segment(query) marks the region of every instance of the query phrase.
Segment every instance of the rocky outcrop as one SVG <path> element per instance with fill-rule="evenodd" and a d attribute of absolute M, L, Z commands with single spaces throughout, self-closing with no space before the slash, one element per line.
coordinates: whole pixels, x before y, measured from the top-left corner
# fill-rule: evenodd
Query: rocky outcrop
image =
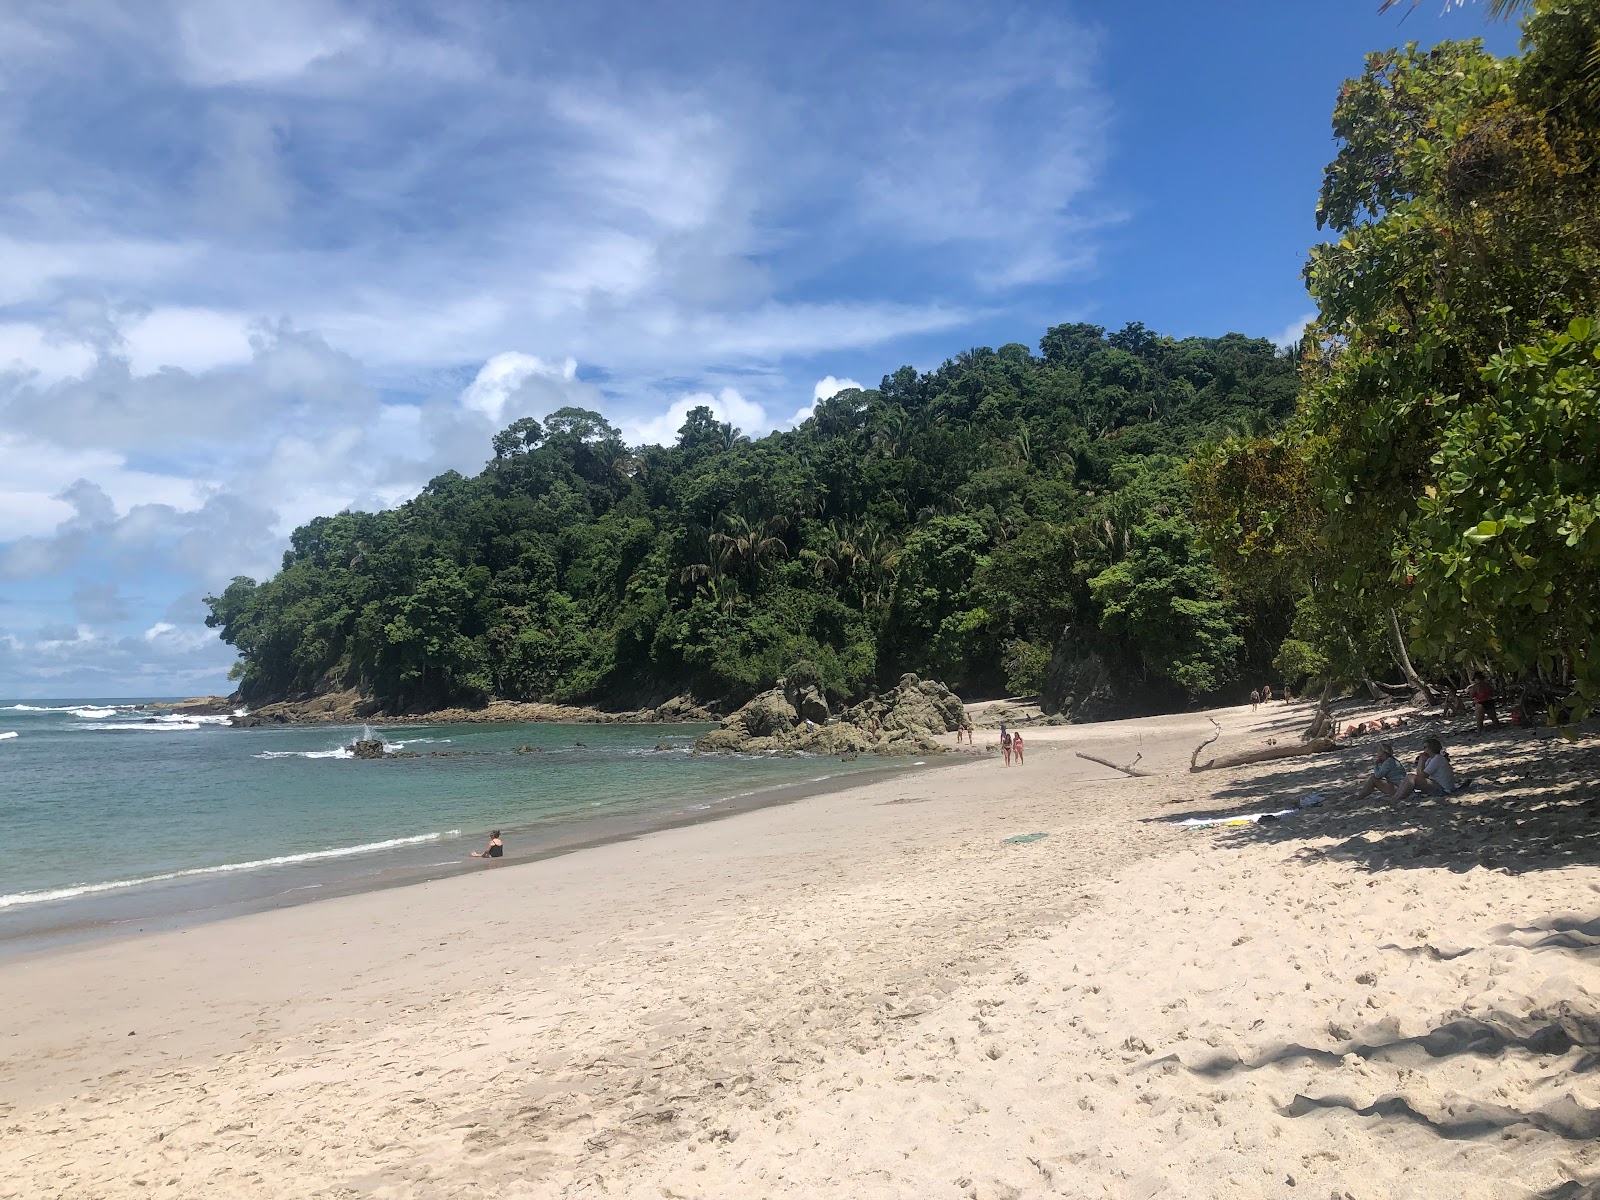
<path fill-rule="evenodd" d="M 232 697 L 210 695 L 186 699 L 165 707 L 174 715 L 197 716 L 230 715 L 235 711 L 237 704 Z"/>
<path fill-rule="evenodd" d="M 385 743 L 378 739 L 357 739 L 349 748 L 354 758 L 363 760 L 380 759 L 386 756 L 386 750 Z"/>
<path fill-rule="evenodd" d="M 420 723 L 522 722 L 635 723 L 710 722 L 716 717 L 689 697 L 673 697 L 657 707 L 638 710 L 612 711 L 569 705 L 493 700 L 477 708 L 456 707 L 401 713 L 386 713 L 383 703 L 352 689 L 299 700 L 270 703 L 231 720 L 232 726 L 244 728 L 284 724 L 353 724 L 381 717 L 383 724 Z"/>
<path fill-rule="evenodd" d="M 1097 720 L 1117 714 L 1117 693 L 1104 661 L 1094 653 L 1083 654 L 1069 631 L 1064 632 L 1053 653 L 1040 699 L 1042 712 L 1047 716 L 1062 716 L 1074 722 Z"/>
<path fill-rule="evenodd" d="M 863 753 L 886 755 L 923 755 L 943 752 L 944 747 L 933 738 L 960 727 L 965 712 L 961 700 L 945 686 L 907 673 L 893 690 L 870 697 L 834 718 L 816 686 L 783 679 L 724 720 L 721 728 L 696 741 L 695 750 L 702 753 L 767 753 L 802 752 L 847 757 Z"/>

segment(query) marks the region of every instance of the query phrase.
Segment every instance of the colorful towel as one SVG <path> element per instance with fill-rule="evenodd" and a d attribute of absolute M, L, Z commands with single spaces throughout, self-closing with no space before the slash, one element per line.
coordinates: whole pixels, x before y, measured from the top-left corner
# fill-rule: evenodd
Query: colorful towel
<path fill-rule="evenodd" d="M 1175 826 L 1185 828 L 1197 828 L 1223 826 L 1241 826 L 1255 823 L 1266 817 L 1278 819 L 1297 813 L 1298 809 L 1289 809 L 1271 813 L 1248 814 L 1229 817 L 1211 818 L 1190 818 L 1183 821 L 1168 823 Z"/>

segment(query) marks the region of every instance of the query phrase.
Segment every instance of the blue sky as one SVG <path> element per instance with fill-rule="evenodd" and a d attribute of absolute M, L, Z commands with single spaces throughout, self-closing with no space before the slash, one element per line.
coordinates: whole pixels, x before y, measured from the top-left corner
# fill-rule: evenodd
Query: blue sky
<path fill-rule="evenodd" d="M 1299 282 L 1337 87 L 1371 48 L 1483 35 L 1497 52 L 1514 49 L 1515 32 L 1467 9 L 1377 16 L 1375 0 L 1005 4 L 454 4 L 77 0 L 8 5 L 0 17 L 0 600 L 0 696 L 125 695 L 223 690 L 231 655 L 203 626 L 202 596 L 237 574 L 270 575 L 293 526 L 321 512 L 395 504 L 443 469 L 477 470 L 495 428 L 572 402 L 602 411 L 634 440 L 669 440 L 689 406 L 705 402 L 753 434 L 791 424 L 842 380 L 871 384 L 905 362 L 927 369 L 967 346 L 1035 341 L 1054 322 L 1143 323 L 1166 334 L 1287 336 L 1310 311 Z"/>

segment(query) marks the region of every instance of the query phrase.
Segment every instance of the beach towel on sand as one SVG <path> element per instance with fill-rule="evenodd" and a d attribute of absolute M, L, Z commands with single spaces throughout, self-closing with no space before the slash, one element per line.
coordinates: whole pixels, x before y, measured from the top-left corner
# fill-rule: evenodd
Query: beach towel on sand
<path fill-rule="evenodd" d="M 1049 836 L 1047 832 L 1036 832 L 1031 834 L 1018 835 L 1004 839 L 1004 843 L 1015 844 L 1031 843 Z"/>
<path fill-rule="evenodd" d="M 1245 814 L 1236 816 L 1213 818 L 1190 818 L 1183 821 L 1169 823 L 1175 826 L 1185 828 L 1195 828 L 1225 826 L 1241 826 L 1255 823 L 1266 817 L 1278 819 L 1297 813 L 1297 808 L 1270 813 Z"/>

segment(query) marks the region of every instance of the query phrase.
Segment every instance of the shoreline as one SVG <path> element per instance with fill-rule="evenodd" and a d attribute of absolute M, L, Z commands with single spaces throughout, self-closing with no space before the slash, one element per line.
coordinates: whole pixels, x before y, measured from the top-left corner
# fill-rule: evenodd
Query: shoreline
<path fill-rule="evenodd" d="M 653 833 L 719 821 L 887 779 L 957 764 L 959 756 L 949 752 L 917 762 L 891 760 L 873 769 L 763 787 L 680 809 L 633 815 L 568 820 L 554 826 L 504 826 L 512 845 L 534 839 L 533 848 L 512 850 L 491 865 L 467 855 L 476 838 L 415 839 L 434 856 L 459 846 L 459 857 L 446 862 L 389 866 L 366 874 L 322 877 L 310 882 L 286 877 L 302 868 L 321 869 L 326 861 L 356 862 L 360 856 L 328 852 L 325 860 L 288 864 L 263 863 L 243 872 L 237 864 L 201 869 L 171 880 L 156 879 L 16 908 L 13 919 L 25 928 L 0 933 L 0 971 L 8 964 L 92 944 L 153 933 L 177 931 L 263 913 L 432 883 L 489 870 L 499 871 L 649 836 Z M 148 907 L 174 885 L 203 889 L 212 874 L 238 884 L 274 871 L 287 878 L 260 894 L 201 902 L 165 911 Z M 48 916 L 52 905 L 90 908 L 101 895 L 108 915 L 75 915 L 60 924 L 26 923 L 26 915 Z M 147 911 L 111 916 L 109 910 L 127 910 L 140 899 Z"/>
<path fill-rule="evenodd" d="M 0 1197 L 271 1196 L 348 1192 L 392 1197 L 595 1194 L 725 1200 L 846 1195 L 1273 1197 L 1283 1195 L 1565 1195 L 1600 1176 L 1600 1098 L 1589 1084 L 1600 967 L 1590 956 L 1600 828 L 1591 818 L 1596 736 L 1552 746 L 1511 731 L 1451 742 L 1461 770 L 1481 780 L 1464 798 L 1399 806 L 1350 800 L 1367 747 L 1190 776 L 1189 753 L 1218 717 L 1229 750 L 1299 730 L 1302 711 L 1240 711 L 1033 731 L 1027 767 L 1007 770 L 987 756 L 906 774 L 527 864 L 0 963 L 0 1116 Z M 1331 800 L 1274 824 L 1183 830 L 1179 819 L 1278 810 L 1311 789 Z M 1162 773 L 1134 780 L 1073 756 L 1078 749 Z"/>

